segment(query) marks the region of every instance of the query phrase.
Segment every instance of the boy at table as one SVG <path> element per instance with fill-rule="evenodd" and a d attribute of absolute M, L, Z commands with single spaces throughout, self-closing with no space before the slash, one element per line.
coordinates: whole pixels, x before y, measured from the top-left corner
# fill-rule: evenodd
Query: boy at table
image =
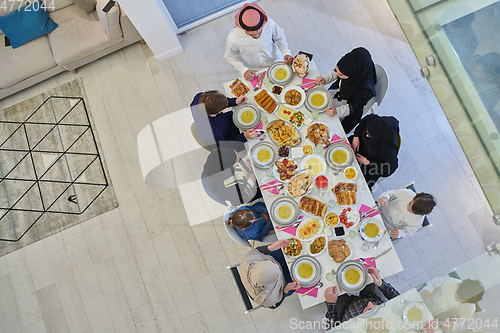
<path fill-rule="evenodd" d="M 436 204 L 434 197 L 430 194 L 422 192 L 417 194 L 409 189 L 399 189 L 397 190 L 390 190 L 382 193 L 378 200 L 380 206 L 381 216 L 387 230 L 391 230 L 390 233 L 391 238 L 401 238 L 413 236 L 421 226 L 426 215 L 431 213 Z"/>
<path fill-rule="evenodd" d="M 255 4 L 245 4 L 235 16 L 235 21 L 236 27 L 231 30 L 228 36 L 225 53 L 225 57 L 229 62 L 245 79 L 249 81 L 253 80 L 256 75 L 255 70 L 265 69 L 278 60 L 283 59 L 288 64 L 292 64 L 293 58 L 287 44 L 284 32 L 265 12 L 261 7 Z"/>
<path fill-rule="evenodd" d="M 233 111 L 223 112 L 229 107 L 239 105 L 248 101 L 247 96 L 241 96 L 237 98 L 229 98 L 220 92 L 215 90 L 197 93 L 190 105 L 192 114 L 195 124 L 199 139 L 215 147 L 222 141 L 226 141 L 226 146 L 239 147 L 244 147 L 234 143 L 240 142 L 244 143 L 249 139 L 253 139 L 257 137 L 255 130 L 248 130 L 241 133 L 232 120 Z"/>
<path fill-rule="evenodd" d="M 381 279 L 380 274 L 378 270 L 370 266 L 371 267 L 367 267 L 367 272 L 372 276 L 373 282 L 360 291 L 358 296 L 346 294 L 339 296 L 337 286 L 327 288 L 324 293 L 327 305 L 327 310 L 326 317 L 328 320 L 330 329 L 361 314 L 395 297 L 399 296 L 399 292 L 388 283 Z"/>

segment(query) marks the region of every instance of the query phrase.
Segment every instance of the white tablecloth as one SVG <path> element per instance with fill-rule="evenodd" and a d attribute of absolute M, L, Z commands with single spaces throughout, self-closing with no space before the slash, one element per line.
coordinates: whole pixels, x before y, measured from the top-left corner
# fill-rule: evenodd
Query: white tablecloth
<path fill-rule="evenodd" d="M 305 309 L 325 301 L 323 294 L 325 289 L 330 286 L 336 285 L 336 281 L 326 281 L 325 274 L 331 270 L 339 266 L 329 255 L 327 249 L 323 253 L 316 257 L 322 265 L 322 276 L 321 280 L 324 284 L 318 293 L 318 297 L 312 297 L 308 295 L 303 296 L 299 294 L 299 298 L 303 308 Z M 360 248 L 363 242 L 359 235 L 354 238 L 347 237 L 354 247 L 351 259 L 370 257 L 374 256 L 393 246 L 389 236 L 385 235 L 376 251 L 370 246 L 369 251 L 364 251 Z M 393 248 L 389 253 L 376 260 L 377 266 L 381 273 L 382 278 L 395 274 L 403 270 L 402 266 L 395 250 Z M 355 181 L 358 186 L 359 198 L 358 196 L 357 204 L 352 206 L 359 210 L 361 203 L 371 207 L 376 203 L 373 198 L 359 168 L 357 161 L 354 161 L 353 165 L 359 173 Z M 319 114 L 317 121 L 323 122 L 329 125 L 333 132 L 343 138 L 345 138 L 345 134 L 338 118 L 338 116 L 330 117 L 325 113 Z M 269 177 L 264 170 L 254 166 L 254 168 L 257 180 L 260 185 L 265 184 L 275 179 L 273 176 Z M 325 175 L 329 181 L 329 188 L 330 189 L 341 180 L 345 181 L 343 174 L 337 175 L 333 175 L 333 170 L 328 167 Z M 321 198 L 326 203 L 333 198 L 333 193 L 329 190 L 326 195 L 322 198 L 318 190 L 315 187 L 310 194 Z M 310 70 L 307 78 L 313 79 L 317 77 L 319 73 L 313 61 L 311 61 Z M 272 203 L 277 197 L 270 197 L 270 192 L 263 192 L 263 196 L 267 207 L 270 207 Z M 302 141 L 301 145 L 309 143 L 305 136 L 308 127 L 304 124 L 300 130 Z M 302 84 L 302 79 L 295 75 L 290 83 L 285 86 L 298 85 Z M 276 231 L 278 239 L 286 239 L 294 236 L 281 231 Z M 230 81 L 224 84 L 225 91 L 227 96 L 233 97 L 229 85 L 233 82 Z M 251 148 L 260 140 L 249 140 L 246 144 L 247 151 L 250 152 Z M 273 84 L 266 77 L 263 87 L 270 92 Z M 253 88 L 247 95 L 249 99 L 248 103 L 255 105 Z M 297 109 L 301 111 L 308 117 L 313 117 L 304 105 Z M 270 123 L 272 121 L 278 119 L 274 114 L 266 114 Z M 319 154 L 324 157 L 324 149 L 321 148 Z M 338 206 L 332 209 L 333 211 L 342 209 Z M 308 247 L 310 242 L 306 242 L 304 248 Z M 268 134 L 265 140 L 271 141 Z M 308 249 L 304 249 L 304 253 L 308 253 Z M 299 164 L 301 159 L 295 159 Z M 381 220 L 379 215 L 375 218 Z"/>

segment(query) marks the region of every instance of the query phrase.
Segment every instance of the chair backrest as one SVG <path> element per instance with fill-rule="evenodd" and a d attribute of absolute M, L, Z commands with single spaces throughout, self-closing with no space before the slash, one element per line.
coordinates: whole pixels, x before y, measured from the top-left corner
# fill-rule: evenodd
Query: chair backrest
<path fill-rule="evenodd" d="M 247 314 L 250 312 L 262 307 L 261 305 L 254 307 L 253 306 L 249 296 L 243 284 L 242 285 L 241 277 L 237 268 L 241 264 L 237 264 L 232 266 L 227 267 L 227 268 L 232 274 L 234 280 L 236 284 L 241 297 L 244 303 L 246 309 L 245 314 Z"/>
<path fill-rule="evenodd" d="M 211 199 L 223 205 L 228 206 L 228 203 L 217 195 L 216 191 L 213 190 L 209 183 L 210 181 L 210 177 L 205 177 L 204 173 L 202 171 L 201 178 L 201 182 L 206 193 Z"/>
<path fill-rule="evenodd" d="M 190 127 L 191 133 L 196 142 L 203 148 L 206 150 L 211 151 L 215 148 L 214 147 L 206 142 L 203 141 L 199 139 L 196 126 L 194 122 L 193 122 Z"/>
<path fill-rule="evenodd" d="M 389 83 L 389 81 L 387 73 L 384 68 L 380 65 L 379 64 L 375 64 L 376 73 L 377 77 L 377 81 L 375 85 L 375 88 L 377 95 L 374 97 L 379 107 L 387 91 Z"/>

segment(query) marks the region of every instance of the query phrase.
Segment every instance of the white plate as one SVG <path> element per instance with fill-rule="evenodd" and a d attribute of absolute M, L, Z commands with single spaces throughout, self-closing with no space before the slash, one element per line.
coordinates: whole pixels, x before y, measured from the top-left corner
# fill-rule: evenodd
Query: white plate
<path fill-rule="evenodd" d="M 360 233 L 362 239 L 368 242 L 376 242 L 383 236 L 385 228 L 383 224 L 380 220 L 368 218 L 368 219 L 363 220 L 361 224 L 359 229 Z M 365 226 L 370 223 L 372 223 L 378 226 L 379 230 L 378 234 L 374 237 L 369 237 L 365 234 L 364 230 Z"/>
<path fill-rule="evenodd" d="M 355 265 L 353 265 L 348 267 L 340 273 L 340 278 L 343 284 L 353 289 L 359 288 L 361 285 L 365 283 L 363 277 L 365 273 L 361 268 Z M 357 271 L 360 275 L 359 281 L 355 284 L 351 284 L 346 281 L 346 276 L 345 278 L 346 273 L 351 269 L 353 269 Z M 350 241 L 346 241 L 346 242 L 351 249 L 351 253 L 346 260 L 352 256 L 352 249 Z"/>
<path fill-rule="evenodd" d="M 349 248 L 351 253 L 341 262 L 344 262 L 348 260 L 353 256 L 354 248 L 352 244 L 349 240 L 344 239 L 346 244 Z M 341 274 L 341 279 L 343 279 L 343 273 L 342 271 Z M 329 251 L 328 254 L 332 260 L 334 259 L 331 257 Z M 334 240 L 338 240 L 340 239 L 336 239 Z M 355 268 L 359 269 L 358 267 Z M 328 243 L 327 246 L 328 248 Z M 335 260 L 334 262 L 336 263 Z M 340 264 L 339 262 L 338 264 Z M 360 280 L 362 280 L 361 278 Z M 345 280 L 341 280 L 343 281 Z M 361 270 L 360 271 L 361 273 Z M 345 285 L 345 282 L 344 283 Z"/>
<path fill-rule="evenodd" d="M 281 119 L 291 123 L 290 118 L 294 113 L 298 113 L 297 112 L 302 114 L 304 120 L 298 127 L 297 125 L 292 123 L 294 125 L 299 129 L 304 125 L 304 122 L 307 118 L 307 117 L 302 111 L 294 109 L 284 105 L 281 105 L 275 113 L 276 116 Z M 285 108 L 289 110 L 286 110 L 291 112 L 291 114 L 290 115 L 280 114 L 280 110 L 284 110 Z"/>
<path fill-rule="evenodd" d="M 277 154 L 277 150 L 272 143 L 267 142 L 263 141 L 263 142 L 258 143 L 253 147 L 251 153 L 252 161 L 257 167 L 264 168 L 271 168 L 278 156 Z M 270 153 L 270 159 L 263 162 L 258 160 L 257 156 L 260 151 L 265 149 L 269 151 Z"/>
<path fill-rule="evenodd" d="M 293 127 L 293 128 L 298 134 L 300 139 L 299 143 L 298 143 L 294 146 L 284 145 L 286 146 L 292 148 L 290 147 L 295 147 L 301 144 L 302 142 L 302 138 L 300 132 L 296 126 L 288 122 L 283 120 L 284 121 L 284 125 L 287 125 Z M 280 146 L 282 145 L 279 145 L 277 140 L 276 140 L 271 136 L 269 132 L 268 132 L 271 139 L 276 145 Z M 268 126 L 271 126 L 269 125 L 273 122 L 270 122 Z M 266 130 L 267 132 L 267 128 L 266 126 Z M 277 120 L 282 120 L 280 119 L 279 119 Z"/>
<path fill-rule="evenodd" d="M 344 226 L 346 230 L 346 234 L 358 225 L 360 221 L 359 211 L 355 208 L 352 206 L 345 206 L 345 208 L 342 208 L 337 211 L 337 215 L 340 217 L 343 210 L 344 209 L 351 208 L 351 212 L 355 215 L 353 222 L 353 226 L 349 227 L 349 228 L 344 225 L 343 223 L 339 222 L 339 224 Z M 349 219 L 348 222 L 350 222 Z"/>
<path fill-rule="evenodd" d="M 316 109 L 322 110 L 323 109 L 329 104 L 329 99 L 327 95 L 330 93 L 324 90 L 314 90 L 312 93 L 308 94 L 307 99 L 307 103 L 308 101 L 309 105 Z M 313 97 L 318 95 L 323 96 L 324 102 L 320 105 L 319 106 L 313 105 L 312 100 Z"/>
<path fill-rule="evenodd" d="M 415 302 L 407 305 L 403 311 L 403 319 L 406 325 L 406 327 L 414 328 L 418 328 L 418 326 L 422 324 L 426 318 L 426 309 L 421 303 Z M 422 315 L 422 320 L 413 322 L 408 319 L 408 311 L 413 308 L 416 308 L 420 310 Z"/>
<path fill-rule="evenodd" d="M 296 212 L 296 207 L 285 201 L 283 202 L 281 202 L 274 206 L 273 213 L 273 217 L 279 222 L 284 223 L 288 223 L 293 216 L 295 216 Z M 283 207 L 287 207 L 289 208 L 291 212 L 290 217 L 285 219 L 281 218 L 278 214 L 279 209 Z"/>
<path fill-rule="evenodd" d="M 331 161 L 332 163 L 337 166 L 341 167 L 346 166 L 349 160 L 349 156 L 352 154 L 351 151 L 347 145 L 343 144 L 342 145 L 338 145 L 336 149 L 333 151 L 332 152 L 332 156 L 335 151 L 340 150 L 344 151 L 346 154 L 347 155 L 346 162 L 342 163 L 336 163 L 332 158 Z"/>
<path fill-rule="evenodd" d="M 303 172 L 308 172 L 311 176 L 316 177 L 322 175 L 324 175 L 326 171 L 326 164 L 325 160 L 321 156 L 313 154 L 312 155 L 308 155 L 303 158 L 300 164 L 300 169 L 304 169 L 305 168 L 308 161 L 314 159 L 318 160 L 321 168 L 321 170 L 317 171 L 314 168 L 310 170 L 306 170 Z"/>
<path fill-rule="evenodd" d="M 249 90 L 247 92 L 244 96 L 248 95 L 249 92 L 253 90 L 253 89 L 250 84 L 245 81 L 244 79 L 240 79 L 240 83 L 238 84 L 242 84 L 246 85 Z M 231 93 L 233 96 L 237 97 L 239 96 L 234 95 L 231 91 Z M 234 80 L 233 81 L 234 83 Z"/>
<path fill-rule="evenodd" d="M 352 181 L 356 179 L 358 174 L 357 170 L 354 167 L 350 166 L 348 167 L 346 167 L 343 172 L 344 177 L 349 181 Z M 346 171 L 349 169 L 353 169 L 355 172 L 355 176 L 351 179 L 347 178 L 346 173 Z"/>
<path fill-rule="evenodd" d="M 288 83 L 290 81 L 290 77 L 293 76 L 293 72 L 291 67 L 288 65 L 284 63 L 279 63 L 269 69 L 269 74 L 272 79 L 272 82 L 281 85 Z M 282 79 L 281 80 L 276 77 L 276 72 L 280 69 L 284 69 L 286 72 L 286 77 Z"/>
<path fill-rule="evenodd" d="M 317 216 L 305 211 L 301 209 L 305 216 L 312 218 L 317 218 L 322 220 L 322 223 L 324 218 L 324 217 Z M 320 197 L 313 195 L 307 195 L 307 194 L 303 195 L 309 197 L 309 198 L 317 200 L 326 205 L 328 205 Z M 300 198 L 296 198 L 296 199 L 299 203 L 299 209 L 300 207 L 300 200 L 303 196 L 301 196 Z M 326 217 L 326 212 L 325 215 Z M 327 208 L 328 210 L 328 207 Z"/>
<path fill-rule="evenodd" d="M 339 182 L 337 182 L 334 186 L 330 187 L 330 190 L 331 196 L 338 206 L 343 207 L 349 207 L 349 205 L 342 205 L 338 204 L 336 196 L 333 191 L 334 188 L 341 182 L 344 183 L 353 183 L 357 185 L 357 183 L 352 181 L 341 181 Z M 357 186 L 356 197 L 356 204 L 360 203 L 359 202 L 359 195 L 360 189 L 359 191 L 359 186 Z"/>
<path fill-rule="evenodd" d="M 320 263 L 316 258 L 309 255 L 305 255 L 295 260 L 291 263 L 290 271 L 292 278 L 297 278 L 300 282 L 301 287 L 307 288 L 313 286 L 317 284 L 321 278 L 322 272 L 322 267 Z M 304 279 L 298 276 L 298 266 L 305 262 L 310 263 L 313 268 L 313 273 L 310 278 Z"/>
<path fill-rule="evenodd" d="M 318 256 L 324 252 L 328 245 L 328 236 L 324 234 L 319 234 L 319 235 L 312 239 L 310 244 L 309 245 L 308 250 L 310 255 L 313 256 Z M 321 251 L 320 252 L 316 254 L 312 254 L 310 248 L 311 244 L 317 239 L 321 237 L 324 237 L 325 239 L 325 245 Z"/>
<path fill-rule="evenodd" d="M 323 228 L 323 222 L 321 218 L 320 217 L 316 217 L 314 218 L 308 218 L 303 220 L 297 229 L 296 236 L 296 237 L 304 243 L 305 242 L 309 242 L 311 241 L 322 232 Z M 300 237 L 299 234 L 299 230 L 305 226 L 308 221 L 310 221 L 311 220 L 317 220 L 320 225 L 319 229 L 318 230 L 315 234 L 310 237 L 312 238 L 305 239 Z"/>
<path fill-rule="evenodd" d="M 303 196 L 308 195 L 312 190 L 314 186 L 314 178 L 313 176 L 313 180 L 311 184 L 305 193 L 299 196 L 295 197 L 293 197 L 288 190 L 289 185 L 291 180 L 299 174 L 297 174 L 289 180 L 286 184 L 287 191 L 288 195 L 292 196 L 294 199 L 299 199 Z M 303 173 L 302 171 L 301 173 Z"/>
<path fill-rule="evenodd" d="M 273 174 L 276 179 L 285 182 L 290 182 L 288 181 L 292 178 L 285 180 L 281 180 L 280 176 L 278 172 L 278 169 L 275 162 L 273 165 Z M 282 162 L 286 159 L 290 161 L 293 161 L 294 163 L 297 167 L 296 171 L 299 169 L 297 163 L 294 159 L 290 158 L 280 158 L 278 161 Z"/>
<path fill-rule="evenodd" d="M 306 128 L 305 134 L 304 137 L 307 135 L 307 131 L 311 125 L 312 126 L 314 124 L 320 124 L 325 125 L 327 126 L 329 135 L 327 141 L 330 142 L 334 134 L 331 127 L 327 124 L 323 122 L 320 122 L 317 121 L 313 122 L 309 125 Z M 307 139 L 314 147 L 315 145 L 308 137 Z M 321 141 L 319 144 L 323 144 Z"/>
<path fill-rule="evenodd" d="M 244 104 L 236 110 L 233 114 L 233 121 L 236 126 L 241 130 L 246 130 L 255 128 L 259 123 L 260 121 L 261 116 L 259 111 L 252 105 L 248 104 Z M 253 117 L 250 122 L 244 122 L 242 118 L 243 113 L 246 113 L 244 112 L 248 111 L 252 113 Z"/>
<path fill-rule="evenodd" d="M 259 89 L 259 90 L 255 92 L 253 100 L 255 104 L 264 114 L 268 115 L 276 112 L 278 108 L 278 104 L 279 102 L 273 93 L 265 89 Z M 263 90 L 265 90 L 270 97 L 277 103 L 274 110 L 270 113 L 268 112 L 257 103 L 257 101 L 255 101 L 255 96 L 261 92 Z"/>
<path fill-rule="evenodd" d="M 305 259 L 298 263 L 294 266 L 294 275 L 301 283 L 305 283 L 310 282 L 315 278 L 317 274 L 317 270 L 316 265 L 315 265 L 306 258 Z M 304 263 L 308 264 L 312 267 L 313 271 L 310 277 L 306 279 L 303 279 L 303 278 L 299 276 L 298 271 L 299 266 Z"/>
<path fill-rule="evenodd" d="M 281 98 L 282 103 L 286 106 L 292 108 L 297 108 L 301 107 L 304 103 L 306 98 L 304 90 L 301 87 L 297 86 L 291 86 L 284 88 L 280 96 Z M 300 102 L 296 105 L 291 105 L 286 103 L 285 100 L 285 96 L 288 91 L 290 91 L 291 90 L 296 90 L 301 94 L 301 98 Z"/>
<path fill-rule="evenodd" d="M 296 240 L 301 242 L 302 246 L 302 248 L 300 254 L 295 256 L 291 256 L 287 255 L 284 249 L 283 247 L 282 250 L 285 256 L 290 259 L 294 259 L 298 258 L 303 255 L 304 255 L 304 251 L 305 251 L 303 242 L 298 239 L 299 238 L 294 237 L 285 238 L 288 240 L 292 239 L 296 239 Z"/>

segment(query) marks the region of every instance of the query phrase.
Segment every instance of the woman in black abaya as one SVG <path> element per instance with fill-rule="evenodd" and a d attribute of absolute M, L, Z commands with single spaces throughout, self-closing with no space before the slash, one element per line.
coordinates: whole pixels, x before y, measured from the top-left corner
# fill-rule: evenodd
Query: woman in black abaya
<path fill-rule="evenodd" d="M 334 70 L 324 77 L 318 76 L 316 79 L 316 85 L 334 83 L 327 89 L 338 89 L 335 95 L 338 101 L 346 100 L 348 105 L 339 108 L 331 107 L 327 109 L 327 115 L 332 116 L 338 113 L 340 117 L 346 116 L 342 121 L 342 125 L 346 133 L 349 133 L 359 122 L 362 116 L 363 108 L 371 98 L 376 95 L 375 87 L 376 79 L 376 74 L 375 67 L 370 54 L 365 48 L 359 47 L 344 55 L 338 62 Z"/>

